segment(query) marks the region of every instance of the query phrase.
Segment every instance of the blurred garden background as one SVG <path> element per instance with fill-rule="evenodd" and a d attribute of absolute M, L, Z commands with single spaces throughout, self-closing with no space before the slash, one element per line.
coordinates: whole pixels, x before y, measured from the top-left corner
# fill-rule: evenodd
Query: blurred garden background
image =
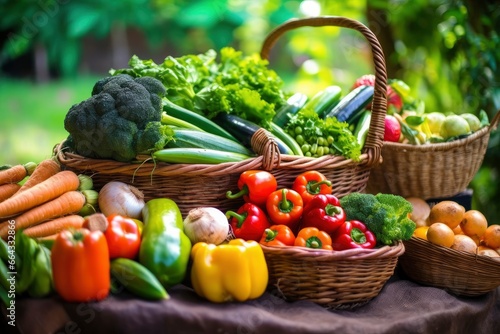
<path fill-rule="evenodd" d="M 292 18 L 323 15 L 345 16 L 366 24 L 376 34 L 384 49 L 389 77 L 403 80 L 410 86 L 412 95 L 424 101 L 427 111 L 471 112 L 477 114 L 483 109 L 492 118 L 500 108 L 500 8 L 497 1 L 451 0 L 354 0 L 350 1 L 330 0 L 126 0 L 119 1 L 76 0 L 0 0 L 2 15 L 0 22 L 0 164 L 13 164 L 41 160 L 51 155 L 53 146 L 68 136 L 63 126 L 65 114 L 71 106 L 89 97 L 93 85 L 97 79 L 107 75 L 110 68 L 125 68 L 132 55 L 161 62 L 167 55 L 178 56 L 231 46 L 247 54 L 258 53 L 267 34 L 276 26 Z M 285 81 L 288 89 L 311 94 L 331 84 L 336 84 L 348 91 L 357 77 L 373 71 L 370 49 L 358 32 L 328 27 L 324 28 L 303 28 L 286 34 L 273 49 L 269 64 Z M 470 186 L 474 190 L 473 207 L 484 212 L 490 223 L 499 223 L 500 211 L 499 162 L 500 156 L 500 130 L 492 133 L 483 165 Z"/>

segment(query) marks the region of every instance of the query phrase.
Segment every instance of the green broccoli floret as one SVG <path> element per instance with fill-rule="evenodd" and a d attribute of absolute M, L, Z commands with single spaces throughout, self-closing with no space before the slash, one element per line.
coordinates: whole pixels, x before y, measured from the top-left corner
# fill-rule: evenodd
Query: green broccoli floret
<path fill-rule="evenodd" d="M 162 117 L 162 99 L 166 93 L 165 88 L 161 82 L 151 77 L 134 78 L 126 74 L 103 78 L 94 84 L 91 97 L 71 107 L 64 120 L 64 127 L 69 133 L 72 140 L 72 145 L 77 154 L 93 158 L 109 158 L 119 161 L 131 161 L 140 153 L 161 148 L 171 135 L 165 126 L 161 126 L 160 122 Z"/>
<path fill-rule="evenodd" d="M 409 214 L 413 211 L 413 206 L 404 198 L 397 195 L 380 193 L 375 195 L 355 192 L 345 196 L 340 199 L 340 204 L 345 211 L 347 220 L 358 220 L 363 222 L 375 235 L 379 245 L 391 245 L 396 241 L 409 239 L 412 235 L 416 227 L 415 223 L 409 218 Z"/>

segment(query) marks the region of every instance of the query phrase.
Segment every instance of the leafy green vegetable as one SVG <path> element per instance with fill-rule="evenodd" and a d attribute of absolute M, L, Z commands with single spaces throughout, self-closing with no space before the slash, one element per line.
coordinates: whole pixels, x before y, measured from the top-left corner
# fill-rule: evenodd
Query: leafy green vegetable
<path fill-rule="evenodd" d="M 328 154 L 341 155 L 355 161 L 360 161 L 361 147 L 346 122 L 340 122 L 334 117 L 323 119 L 318 116 L 317 113 L 309 108 L 304 108 L 290 118 L 284 130 L 293 137 L 301 147 L 305 156 L 317 157 Z"/>
<path fill-rule="evenodd" d="M 379 193 L 375 195 L 356 192 L 344 196 L 340 200 L 340 204 L 345 211 L 347 220 L 359 220 L 365 223 L 368 229 L 374 233 L 379 245 L 392 245 L 395 241 L 402 240 L 408 240 L 412 235 L 416 227 L 415 223 L 407 215 L 413 211 L 413 206 L 405 198 L 398 195 Z"/>
<path fill-rule="evenodd" d="M 151 76 L 162 82 L 166 90 L 165 98 L 181 107 L 194 111 L 212 120 L 219 113 L 227 113 L 236 115 L 267 128 L 275 115 L 275 110 L 285 104 L 289 94 L 283 91 L 283 81 L 273 70 L 269 69 L 267 60 L 261 59 L 259 55 L 244 56 L 242 52 L 230 47 L 220 49 L 220 60 L 215 50 L 210 50 L 203 54 L 182 56 L 175 58 L 169 55 L 161 64 L 157 64 L 151 60 L 142 60 L 134 55 L 129 62 L 129 68 L 114 70 L 110 71 L 111 75 L 126 74 L 136 77 Z"/>

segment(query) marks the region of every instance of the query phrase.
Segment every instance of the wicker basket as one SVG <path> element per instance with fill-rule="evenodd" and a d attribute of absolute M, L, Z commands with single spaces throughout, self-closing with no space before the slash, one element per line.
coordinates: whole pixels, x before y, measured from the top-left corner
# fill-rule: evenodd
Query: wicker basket
<path fill-rule="evenodd" d="M 375 36 L 368 28 L 354 20 L 341 17 L 319 17 L 290 21 L 279 27 L 268 36 L 262 48 L 262 57 L 267 59 L 269 50 L 280 35 L 285 31 L 305 25 L 313 26 L 336 25 L 360 31 L 367 39 L 372 49 L 375 69 L 375 89 L 373 101 L 373 115 L 365 147 L 359 162 L 339 156 L 329 155 L 316 158 L 287 155 L 280 155 L 276 144 L 266 131 L 256 133 L 252 139 L 252 146 L 259 155 L 241 162 L 224 163 L 211 165 L 207 164 L 179 164 L 153 163 L 151 159 L 136 163 L 125 163 L 109 160 L 87 158 L 64 149 L 64 142 L 55 146 L 54 153 L 64 168 L 92 176 L 96 189 L 100 189 L 104 184 L 112 180 L 125 182 L 135 186 L 144 192 L 146 199 L 158 197 L 168 197 L 177 202 L 184 216 L 190 209 L 200 206 L 213 206 L 225 211 L 237 207 L 238 201 L 226 199 L 225 195 L 228 190 L 237 190 L 237 181 L 241 172 L 252 169 L 264 169 L 272 172 L 281 187 L 291 186 L 295 177 L 302 172 L 315 169 L 321 172 L 332 182 L 335 195 L 340 197 L 354 191 L 362 191 L 366 188 L 371 168 L 380 162 L 381 147 L 383 143 L 384 119 L 386 112 L 386 83 L 387 79 L 383 52 Z"/>
<path fill-rule="evenodd" d="M 374 193 L 390 193 L 408 197 L 413 196 L 425 199 L 449 197 L 455 195 L 467 188 L 469 184 L 481 166 L 488 144 L 490 132 L 496 128 L 500 118 L 500 110 L 495 116 L 488 127 L 483 128 L 466 138 L 445 143 L 418 145 L 384 142 L 382 150 L 383 163 L 373 168 L 367 186 L 367 192 Z"/>
<path fill-rule="evenodd" d="M 433 244 L 421 238 L 413 237 L 410 240 L 404 241 L 405 248 L 405 252 L 399 259 L 400 266 L 410 279 L 425 285 L 442 288 L 456 295 L 467 296 L 478 296 L 489 292 L 500 286 L 500 259 L 495 259 L 485 256 L 472 254 Z"/>
<path fill-rule="evenodd" d="M 365 304 L 378 295 L 386 282 L 393 274 L 399 257 L 405 252 L 404 244 L 400 242 L 394 246 L 386 246 L 374 249 L 353 249 L 341 251 L 316 250 L 300 247 L 276 247 L 262 246 L 269 269 L 270 285 L 276 287 L 279 296 L 287 300 L 306 300 L 314 302 L 330 309 L 351 309 Z"/>

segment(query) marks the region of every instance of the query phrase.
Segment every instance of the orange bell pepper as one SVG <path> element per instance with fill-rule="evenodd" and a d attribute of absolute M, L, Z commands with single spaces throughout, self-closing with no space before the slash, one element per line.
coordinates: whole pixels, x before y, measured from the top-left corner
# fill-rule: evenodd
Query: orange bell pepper
<path fill-rule="evenodd" d="M 291 228 L 295 233 L 298 228 L 303 211 L 303 200 L 299 193 L 292 189 L 282 188 L 271 193 L 267 199 L 266 206 L 268 215 L 272 223 L 278 225 L 286 225 Z"/>
<path fill-rule="evenodd" d="M 293 246 L 295 241 L 295 236 L 292 230 L 288 226 L 284 225 L 273 225 L 265 229 L 260 241 L 260 244 L 267 246 Z"/>
<path fill-rule="evenodd" d="M 65 300 L 71 302 L 86 302 L 94 300 L 102 300 L 108 296 L 110 288 L 110 263 L 108 247 L 104 234 L 100 230 L 92 231 L 83 228 L 75 230 L 65 230 L 59 233 L 53 244 L 51 255 L 53 277 L 53 281 L 56 292 Z"/>
<path fill-rule="evenodd" d="M 308 202 L 310 202 L 315 195 L 320 194 L 332 194 L 332 184 L 325 176 L 325 175 L 317 171 L 312 170 L 304 172 L 298 175 L 293 182 L 292 189 L 298 192 L 301 196 L 303 200 L 303 205 L 306 206 Z"/>
<path fill-rule="evenodd" d="M 295 240 L 295 246 L 306 247 L 308 248 L 319 249 L 333 250 L 332 245 L 332 240 L 329 234 L 314 227 L 305 227 L 300 230 Z"/>

